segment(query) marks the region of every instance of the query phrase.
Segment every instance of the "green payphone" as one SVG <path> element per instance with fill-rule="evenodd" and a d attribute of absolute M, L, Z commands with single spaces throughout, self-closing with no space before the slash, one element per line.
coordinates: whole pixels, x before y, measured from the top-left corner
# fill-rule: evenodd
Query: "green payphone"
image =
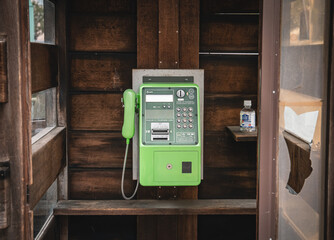
<path fill-rule="evenodd" d="M 126 151 L 122 179 L 122 194 L 125 199 L 131 199 L 135 193 L 129 198 L 125 196 L 123 191 L 124 173 L 129 143 L 135 132 L 135 127 L 138 127 L 139 169 L 139 183 L 143 186 L 194 186 L 200 184 L 201 180 L 201 135 L 200 112 L 200 90 L 197 84 L 193 84 L 193 77 L 144 77 L 137 93 L 130 89 L 126 90 L 123 95 L 124 113 L 124 122 L 122 130 L 123 137 L 126 138 Z M 138 112 L 138 126 L 135 126 L 135 112 Z M 138 187 L 138 183 L 135 192 Z"/>

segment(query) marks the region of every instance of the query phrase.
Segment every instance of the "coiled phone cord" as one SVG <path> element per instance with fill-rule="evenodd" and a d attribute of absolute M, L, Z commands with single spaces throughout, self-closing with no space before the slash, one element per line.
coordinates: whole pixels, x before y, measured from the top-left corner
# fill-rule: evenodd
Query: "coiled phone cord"
<path fill-rule="evenodd" d="M 137 178 L 137 182 L 136 187 L 133 194 L 129 197 L 126 196 L 124 192 L 124 179 L 126 164 L 128 152 L 129 143 L 129 139 L 126 139 L 126 146 L 124 160 L 122 173 L 121 186 L 121 191 L 122 195 L 125 200 L 131 200 L 135 195 L 138 189 L 139 184 L 139 180 Z"/>

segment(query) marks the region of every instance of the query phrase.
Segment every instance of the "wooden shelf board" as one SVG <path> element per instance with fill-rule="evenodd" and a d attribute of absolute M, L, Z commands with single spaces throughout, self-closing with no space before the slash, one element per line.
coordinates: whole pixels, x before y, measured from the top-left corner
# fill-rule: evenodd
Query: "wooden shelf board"
<path fill-rule="evenodd" d="M 227 128 L 232 135 L 234 139 L 236 142 L 251 141 L 257 141 L 257 130 L 254 132 L 241 132 L 239 126 L 227 126 Z"/>
<path fill-rule="evenodd" d="M 57 205 L 54 209 L 54 214 L 57 215 L 252 215 L 256 214 L 256 199 L 215 199 L 213 200 L 129 200 L 65 200 L 59 201 Z"/>

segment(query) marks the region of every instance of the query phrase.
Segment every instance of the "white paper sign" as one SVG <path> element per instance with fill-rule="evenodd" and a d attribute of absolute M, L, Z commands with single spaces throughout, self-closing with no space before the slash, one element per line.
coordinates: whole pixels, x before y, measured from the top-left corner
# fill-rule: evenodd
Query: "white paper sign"
<path fill-rule="evenodd" d="M 298 115 L 289 107 L 285 107 L 284 112 L 285 129 L 295 135 L 301 138 L 307 142 L 310 143 L 312 142 L 316 126 L 319 111 L 316 111 L 308 112 Z"/>

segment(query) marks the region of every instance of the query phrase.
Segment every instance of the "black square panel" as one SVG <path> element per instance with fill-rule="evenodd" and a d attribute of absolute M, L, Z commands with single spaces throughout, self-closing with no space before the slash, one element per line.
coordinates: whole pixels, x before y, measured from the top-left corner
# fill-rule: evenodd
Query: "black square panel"
<path fill-rule="evenodd" d="M 192 172 L 192 168 L 191 170 L 192 166 L 192 162 L 182 162 L 182 173 L 190 173 Z"/>

